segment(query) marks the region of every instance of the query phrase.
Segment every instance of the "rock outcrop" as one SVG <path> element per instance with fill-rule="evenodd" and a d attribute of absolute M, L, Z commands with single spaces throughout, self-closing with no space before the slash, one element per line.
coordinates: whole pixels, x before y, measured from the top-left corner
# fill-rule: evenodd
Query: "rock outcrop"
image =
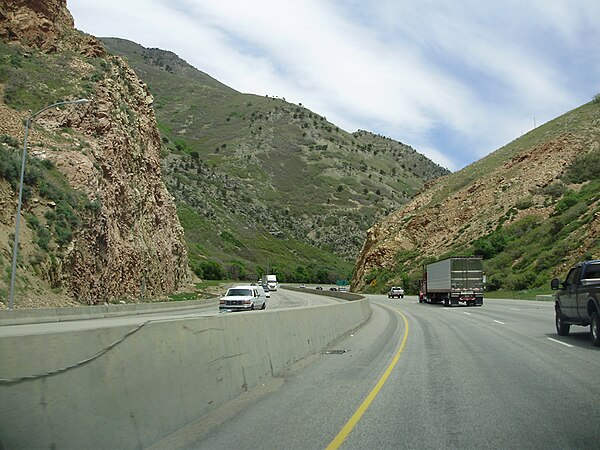
<path fill-rule="evenodd" d="M 75 30 L 65 0 L 10 0 L 0 0 L 0 38 L 6 42 L 48 54 L 65 51 L 74 52 L 81 57 L 69 60 L 67 75 L 87 79 L 94 73 L 93 98 L 89 104 L 49 111 L 35 121 L 46 133 L 32 131 L 30 154 L 51 160 L 69 181 L 72 188 L 84 193 L 95 207 L 93 213 L 81 211 L 82 223 L 53 271 L 46 271 L 44 275 L 52 286 L 58 286 L 81 303 L 92 304 L 124 298 L 137 298 L 141 295 L 158 296 L 176 291 L 189 286 L 191 278 L 182 228 L 178 220 L 174 201 L 162 181 L 159 160 L 161 143 L 152 106 L 153 99 L 146 86 L 121 58 L 108 55 L 98 40 Z M 73 130 L 73 135 L 64 135 L 65 145 L 53 141 L 52 149 L 40 144 L 49 139 L 46 135 L 65 129 Z M 98 75 L 97 65 L 102 66 L 102 74 Z M 5 107 L 4 111 L 10 110 L 13 117 L 16 111 Z"/>
<path fill-rule="evenodd" d="M 93 37 L 76 32 L 73 19 L 67 8 L 66 0 L 1 0 L 0 5 L 0 39 L 11 42 L 18 42 L 22 44 L 48 53 L 64 50 L 73 50 L 88 56 L 105 56 L 106 52 L 98 40 Z"/>
<path fill-rule="evenodd" d="M 570 118 L 580 128 L 565 131 L 563 119 L 540 129 L 538 141 L 526 136 L 458 172 L 430 182 L 423 191 L 406 205 L 369 229 L 361 251 L 357 259 L 351 290 L 360 291 L 374 274 L 384 272 L 395 274 L 394 282 L 401 282 L 400 272 L 418 274 L 424 261 L 436 259 L 448 254 L 466 249 L 475 240 L 491 233 L 498 228 L 532 215 L 542 221 L 554 214 L 554 204 L 544 193 L 544 189 L 558 181 L 565 171 L 580 155 L 599 150 L 600 123 L 597 119 L 598 105 L 591 104 L 575 110 L 576 119 Z M 568 255 L 571 261 L 579 260 L 598 242 L 600 217 L 596 214 L 595 219 L 585 224 L 580 231 L 583 244 Z M 589 212 L 599 207 L 597 201 L 589 206 Z M 576 191 L 578 186 L 568 186 Z"/>

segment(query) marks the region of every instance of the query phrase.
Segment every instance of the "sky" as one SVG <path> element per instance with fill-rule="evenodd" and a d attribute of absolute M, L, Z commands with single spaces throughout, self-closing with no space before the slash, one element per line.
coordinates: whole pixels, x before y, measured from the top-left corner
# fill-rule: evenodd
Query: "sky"
<path fill-rule="evenodd" d="M 442 166 L 456 172 L 534 128 L 593 99 L 600 91 L 600 0 L 198 0 L 66 0 L 78 30 L 100 37 L 121 37 L 147 47 L 172 51 L 195 67 L 240 92 L 284 98 L 289 102 L 301 104 L 347 131 L 366 130 L 404 142 Z"/>

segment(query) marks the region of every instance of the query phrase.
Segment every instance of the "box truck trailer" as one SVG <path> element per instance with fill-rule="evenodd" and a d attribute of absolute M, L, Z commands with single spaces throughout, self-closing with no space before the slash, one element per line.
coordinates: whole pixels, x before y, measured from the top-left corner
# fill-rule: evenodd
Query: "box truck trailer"
<path fill-rule="evenodd" d="M 262 283 L 263 285 L 267 285 L 270 291 L 277 291 L 278 287 L 278 284 L 276 275 L 272 274 L 267 274 L 269 275 L 263 275 L 262 278 Z"/>
<path fill-rule="evenodd" d="M 456 305 L 462 302 L 470 306 L 483 306 L 484 277 L 481 257 L 452 257 L 441 261 L 427 265 L 421 283 L 419 302 L 436 303 L 443 303 L 447 306 Z"/>

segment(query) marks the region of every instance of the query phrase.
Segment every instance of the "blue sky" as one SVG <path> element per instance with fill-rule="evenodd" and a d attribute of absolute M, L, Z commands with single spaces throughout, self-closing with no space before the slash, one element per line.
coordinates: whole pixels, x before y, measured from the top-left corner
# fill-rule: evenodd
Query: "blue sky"
<path fill-rule="evenodd" d="M 444 167 L 455 171 L 477 160 L 535 127 L 591 100 L 600 90 L 600 0 L 338 0 L 102 0 L 67 0 L 77 28 L 93 35 L 127 38 L 142 45 L 172 51 L 197 68 L 240 92 L 282 97 L 291 102 L 300 103 L 349 132 L 364 128 L 410 145 Z"/>

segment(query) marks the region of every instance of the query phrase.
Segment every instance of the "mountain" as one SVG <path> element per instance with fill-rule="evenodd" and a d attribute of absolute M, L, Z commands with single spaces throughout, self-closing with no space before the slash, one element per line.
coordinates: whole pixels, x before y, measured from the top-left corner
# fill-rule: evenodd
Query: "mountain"
<path fill-rule="evenodd" d="M 155 100 L 154 106 L 163 144 L 161 158 L 163 179 L 176 200 L 180 220 L 184 227 L 191 264 L 198 275 L 206 277 L 207 271 L 222 270 L 235 278 L 240 274 L 261 275 L 268 266 L 284 280 L 313 281 L 325 282 L 348 277 L 366 231 L 375 221 L 406 203 L 429 181 L 449 172 L 405 144 L 364 131 L 348 133 L 318 114 L 302 106 L 289 103 L 280 98 L 259 96 L 237 92 L 196 69 L 171 52 L 147 48 L 123 39 L 101 38 L 108 51 L 124 58 L 147 84 Z"/>
<path fill-rule="evenodd" d="M 564 275 L 567 267 L 575 261 L 600 257 L 600 96 L 596 96 L 594 100 L 531 131 L 484 158 L 457 172 L 433 181 L 411 201 L 370 228 L 358 258 L 352 284 L 353 290 L 384 291 L 389 285 L 402 283 L 416 292 L 423 265 L 449 256 L 468 255 L 483 255 L 489 290 L 519 290 L 547 286 L 551 278 Z"/>
<path fill-rule="evenodd" d="M 176 206 L 161 177 L 160 158 L 161 141 L 152 107 L 153 99 L 146 86 L 123 59 L 108 54 L 98 39 L 76 31 L 65 0 L 21 0 L 17 2 L 0 0 L 0 269 L 0 296 L 6 304 L 10 280 L 24 122 L 28 115 L 60 101 L 73 101 L 80 98 L 92 99 L 89 103 L 46 109 L 29 126 L 27 166 L 24 187 L 16 282 L 15 307 L 56 306 L 100 303 L 144 296 L 157 297 L 190 288 L 192 279 L 182 227 L 176 215 Z"/>

